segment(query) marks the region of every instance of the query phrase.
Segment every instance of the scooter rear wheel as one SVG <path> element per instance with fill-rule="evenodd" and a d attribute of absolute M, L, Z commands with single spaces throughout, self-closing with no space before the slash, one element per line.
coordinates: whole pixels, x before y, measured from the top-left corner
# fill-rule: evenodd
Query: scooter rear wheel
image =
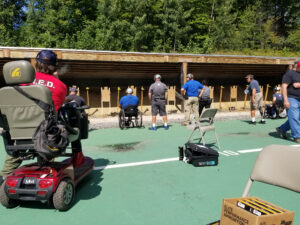
<path fill-rule="evenodd" d="M 3 206 L 7 208 L 13 208 L 19 205 L 20 203 L 20 201 L 18 200 L 9 198 L 6 194 L 4 189 L 5 185 L 5 181 L 4 184 L 3 182 L 0 188 L 0 201 Z"/>
<path fill-rule="evenodd" d="M 57 188 L 56 192 L 53 195 L 53 204 L 55 208 L 61 211 L 65 211 L 69 209 L 72 205 L 74 199 L 75 191 L 74 185 L 71 179 L 64 179 L 66 180 L 62 180 Z"/>

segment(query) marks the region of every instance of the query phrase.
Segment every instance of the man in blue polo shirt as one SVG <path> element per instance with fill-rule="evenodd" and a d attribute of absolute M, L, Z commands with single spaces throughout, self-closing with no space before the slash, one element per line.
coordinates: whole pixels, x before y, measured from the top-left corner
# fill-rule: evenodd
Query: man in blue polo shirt
<path fill-rule="evenodd" d="M 249 93 L 250 97 L 250 104 L 251 120 L 250 124 L 256 125 L 255 112 L 258 109 L 260 113 L 261 117 L 261 121 L 260 122 L 261 124 L 265 124 L 264 114 L 263 109 L 263 95 L 262 95 L 258 81 L 254 79 L 254 75 L 250 74 L 249 74 L 245 77 L 249 85 L 249 86 L 246 92 Z"/>
<path fill-rule="evenodd" d="M 124 109 L 128 106 L 130 105 L 135 106 L 137 107 L 139 103 L 139 100 L 137 96 L 133 95 L 131 94 L 133 94 L 133 90 L 130 88 L 129 87 L 126 91 L 126 93 L 127 95 L 122 97 L 120 100 L 119 105 L 120 108 Z"/>
<path fill-rule="evenodd" d="M 188 98 L 185 102 L 185 118 L 183 123 L 182 124 L 183 126 L 187 126 L 189 124 L 190 120 L 190 115 L 192 111 L 195 116 L 195 120 L 197 124 L 199 121 L 199 100 L 198 102 L 199 94 L 199 89 L 200 91 L 203 87 L 203 85 L 199 82 L 194 80 L 193 78 L 193 74 L 189 73 L 186 77 L 187 81 L 184 85 L 181 90 L 181 93 L 183 96 L 187 94 Z"/>

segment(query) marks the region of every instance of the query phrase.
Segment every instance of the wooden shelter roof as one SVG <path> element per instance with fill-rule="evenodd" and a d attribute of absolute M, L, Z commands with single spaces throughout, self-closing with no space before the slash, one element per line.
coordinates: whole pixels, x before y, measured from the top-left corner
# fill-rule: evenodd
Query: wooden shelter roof
<path fill-rule="evenodd" d="M 188 64 L 188 72 L 194 73 L 195 77 L 218 78 L 222 79 L 231 78 L 240 78 L 245 75 L 251 73 L 257 76 L 271 77 L 274 76 L 280 76 L 287 70 L 288 66 L 294 63 L 295 58 L 277 57 L 247 56 L 225 55 L 180 54 L 152 53 L 124 52 L 99 51 L 83 50 L 54 49 L 50 49 L 57 53 L 59 59 L 60 67 L 66 68 L 64 79 L 78 78 L 81 79 L 93 79 L 97 78 L 106 79 L 111 79 L 115 78 L 122 79 L 152 79 L 154 74 L 159 73 L 169 78 L 178 78 L 183 64 Z M 0 47 L 0 66 L 7 62 L 12 60 L 27 59 L 33 63 L 38 52 L 43 49 L 39 48 Z"/>

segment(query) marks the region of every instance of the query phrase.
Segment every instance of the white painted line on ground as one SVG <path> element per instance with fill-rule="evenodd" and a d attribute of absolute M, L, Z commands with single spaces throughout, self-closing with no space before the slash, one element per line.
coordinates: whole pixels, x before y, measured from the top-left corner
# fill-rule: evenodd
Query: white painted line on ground
<path fill-rule="evenodd" d="M 146 161 L 136 162 L 120 164 L 103 166 L 95 167 L 94 166 L 94 170 L 98 170 L 109 169 L 127 167 L 131 167 L 145 165 L 161 163 L 175 161 L 179 161 L 179 158 L 177 157 L 173 157 L 175 158 L 169 158 L 156 160 Z M 222 151 L 224 152 L 219 151 L 219 155 L 220 154 L 227 156 L 235 156 L 239 154 L 232 151 L 226 150 L 228 151 Z M 257 152 L 262 150 L 262 148 L 258 148 L 256 149 L 240 150 L 236 152 L 238 152 L 244 154 L 244 153 L 248 153 Z M 296 147 L 300 147 L 300 145 L 290 145 Z"/>
<path fill-rule="evenodd" d="M 128 163 L 112 165 L 96 167 L 94 167 L 94 170 L 108 169 L 117 168 L 126 167 L 130 167 L 144 165 L 160 163 L 174 161 L 179 161 L 179 158 L 177 157 L 173 158 L 171 158 L 156 160 L 146 161 L 138 162 Z"/>
<path fill-rule="evenodd" d="M 254 149 L 242 150 L 236 152 L 242 153 L 246 153 L 257 152 L 262 150 L 262 148 L 256 148 L 258 149 Z"/>

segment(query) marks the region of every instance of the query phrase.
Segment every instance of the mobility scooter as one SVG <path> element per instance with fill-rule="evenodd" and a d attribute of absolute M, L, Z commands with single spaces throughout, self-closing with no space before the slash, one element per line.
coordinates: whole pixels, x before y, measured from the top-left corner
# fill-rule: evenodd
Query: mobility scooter
<path fill-rule="evenodd" d="M 38 162 L 25 165 L 17 169 L 7 176 L 0 189 L 0 201 L 3 206 L 10 208 L 17 206 L 22 201 L 37 201 L 53 203 L 54 207 L 61 211 L 68 210 L 72 205 L 75 193 L 75 187 L 87 174 L 93 170 L 94 162 L 90 157 L 84 157 L 81 151 L 81 144 L 80 140 L 88 138 L 88 121 L 87 116 L 84 112 L 84 107 L 62 107 L 57 116 L 54 107 L 48 107 L 53 110 L 51 115 L 55 115 L 55 121 L 61 121 L 60 129 L 66 132 L 67 144 L 71 143 L 72 149 L 72 153 L 66 153 L 66 148 L 62 149 L 51 146 L 51 148 L 55 153 L 53 159 L 45 158 L 37 148 L 35 143 L 33 137 L 38 126 L 49 117 L 50 110 L 46 110 L 41 106 L 40 102 L 45 103 L 44 105 L 53 106 L 51 94 L 49 90 L 46 86 L 38 85 L 23 85 L 15 87 L 20 84 L 32 83 L 35 77 L 35 71 L 31 64 L 26 60 L 8 62 L 4 65 L 3 72 L 4 78 L 7 86 L 0 89 L 0 127 L 2 127 L 2 135 L 7 154 L 13 157 L 17 157 L 23 160 L 36 158 Z M 54 162 L 54 157 L 66 156 L 70 157 L 60 162 Z"/>

